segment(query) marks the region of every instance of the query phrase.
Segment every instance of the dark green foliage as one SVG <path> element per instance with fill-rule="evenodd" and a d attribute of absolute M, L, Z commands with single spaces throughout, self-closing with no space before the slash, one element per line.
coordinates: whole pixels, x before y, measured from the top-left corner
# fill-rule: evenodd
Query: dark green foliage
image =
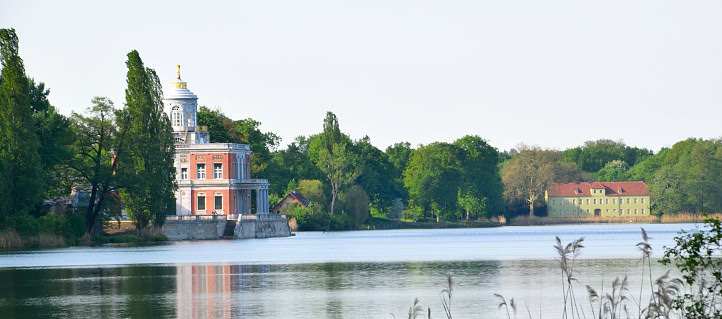
<path fill-rule="evenodd" d="M 36 83 L 31 79 L 29 79 L 31 106 L 33 110 L 33 117 L 35 125 L 35 131 L 38 137 L 40 150 L 39 154 L 42 168 L 43 181 L 45 182 L 43 186 L 45 197 L 57 197 L 67 195 L 70 191 L 70 184 L 67 180 L 67 176 L 63 174 L 67 167 L 68 163 L 72 157 L 71 145 L 75 139 L 68 118 L 58 113 L 55 108 L 48 101 L 49 90 L 45 88 L 44 83 Z"/>
<path fill-rule="evenodd" d="M 174 146 L 171 126 L 168 117 L 163 111 L 161 86 L 157 76 L 153 70 L 145 67 L 137 51 L 132 51 L 128 54 L 127 67 L 126 109 L 120 115 L 121 130 L 125 140 L 126 150 L 118 155 L 121 163 L 119 170 L 124 186 L 123 199 L 130 214 L 139 229 L 144 229 L 152 224 L 157 227 L 161 226 L 165 219 L 166 205 L 173 194 L 175 187 L 175 170 L 173 166 L 173 158 Z"/>
<path fill-rule="evenodd" d="M 673 308 L 683 311 L 685 318 L 702 319 L 722 318 L 722 305 L 719 300 L 722 296 L 722 226 L 719 219 L 711 219 L 706 220 L 705 228 L 675 237 L 675 247 L 667 248 L 661 262 L 665 265 L 676 267 L 680 272 L 685 282 L 691 289 L 674 300 Z"/>
<path fill-rule="evenodd" d="M 294 181 L 298 182 L 303 179 L 318 179 L 323 178 L 323 175 L 310 159 L 308 152 L 308 140 L 303 137 L 297 137 L 295 141 L 289 144 L 286 148 L 272 153 L 272 161 L 268 166 L 266 174 L 262 176 L 272 181 L 271 188 L 272 192 L 279 194 L 294 190 L 287 187 Z"/>
<path fill-rule="evenodd" d="M 260 127 L 261 123 L 255 120 L 250 118 L 239 120 L 232 120 L 227 117 L 219 110 L 212 110 L 201 105 L 197 114 L 199 126 L 207 126 L 211 142 L 216 143 L 233 143 L 248 144 L 253 152 L 251 163 L 251 170 L 252 174 L 268 178 L 273 177 L 268 175 L 274 173 L 274 168 L 272 168 L 272 152 L 278 145 L 280 138 L 274 133 L 261 131 Z"/>
<path fill-rule="evenodd" d="M 92 101 L 92 106 L 88 108 L 86 115 L 74 113 L 72 117 L 72 126 L 77 135 L 73 148 L 74 157 L 69 165 L 74 171 L 78 177 L 80 184 L 87 186 L 90 193 L 89 204 L 85 212 L 85 216 L 88 234 L 92 237 L 100 235 L 103 221 L 110 216 L 109 209 L 112 193 L 118 191 L 119 177 L 114 173 L 118 163 L 117 158 L 112 154 L 123 154 L 126 146 L 123 136 L 119 134 L 116 126 L 114 105 L 108 98 L 96 97 Z"/>
<path fill-rule="evenodd" d="M 340 199 L 341 205 L 341 210 L 345 215 L 349 216 L 355 228 L 366 222 L 370 216 L 369 207 L 370 200 L 368 195 L 364 188 L 358 185 L 353 185 L 346 191 L 342 195 Z"/>
<path fill-rule="evenodd" d="M 428 145 L 419 147 L 413 153 L 404 172 L 404 184 L 409 194 L 410 205 L 419 207 L 422 211 L 424 218 L 428 220 L 429 214 L 433 212 L 437 220 L 455 216 L 457 209 L 457 191 L 463 184 L 462 150 L 453 144 L 443 143 L 433 143 Z"/>
<path fill-rule="evenodd" d="M 622 181 L 627 179 L 627 174 L 629 167 L 626 162 L 619 160 L 614 160 L 605 164 L 603 168 L 598 171 L 595 175 L 595 181 L 604 181 L 608 182 L 617 181 Z"/>
<path fill-rule="evenodd" d="M 357 160 L 360 166 L 357 182 L 370 196 L 373 206 L 382 211 L 386 211 L 391 205 L 394 199 L 399 198 L 403 196 L 403 186 L 398 179 L 393 178 L 396 170 L 386 154 L 371 144 L 369 137 L 365 137 L 354 143 L 352 151 L 356 154 Z"/>
<path fill-rule="evenodd" d="M 607 163 L 614 160 L 620 160 L 625 162 L 628 166 L 632 166 L 648 157 L 652 155 L 651 151 L 634 147 L 630 147 L 621 142 L 617 142 L 610 140 L 603 140 L 591 141 L 586 142 L 583 146 L 573 148 L 565 150 L 562 155 L 564 160 L 576 163 L 578 168 L 587 172 L 597 172 Z"/>
<path fill-rule="evenodd" d="M 400 142 L 386 148 L 385 152 L 394 168 L 393 173 L 391 176 L 395 181 L 396 184 L 401 186 L 399 195 L 404 202 L 408 200 L 408 192 L 403 186 L 403 173 L 412 154 L 413 150 L 409 142 Z"/>
<path fill-rule="evenodd" d="M 85 225 L 82 215 L 72 214 L 47 214 L 37 218 L 26 214 L 13 216 L 7 219 L 5 224 L 0 229 L 13 229 L 24 238 L 34 237 L 40 235 L 55 235 L 63 238 L 69 243 L 75 243 L 82 237 L 85 232 Z"/>
<path fill-rule="evenodd" d="M 499 156 L 497 149 L 491 146 L 479 136 L 466 135 L 453 143 L 462 150 L 461 156 L 461 162 L 463 173 L 464 185 L 462 186 L 465 197 L 472 196 L 478 201 L 484 200 L 484 210 L 490 214 L 496 215 L 502 210 L 503 204 L 502 198 L 503 188 L 500 173 L 498 168 Z"/>
<path fill-rule="evenodd" d="M 662 213 L 669 213 L 688 212 L 693 213 L 722 211 L 722 140 L 689 139 L 674 144 L 672 148 L 661 152 L 653 157 L 641 163 L 644 167 L 632 168 L 632 173 L 648 175 L 647 179 L 650 184 L 654 209 Z"/>
<path fill-rule="evenodd" d="M 0 181 L 0 219 L 14 214 L 25 214 L 33 212 L 41 200 L 44 192 L 44 182 L 41 158 L 39 152 L 40 142 L 35 131 L 35 123 L 33 116 L 30 82 L 25 74 L 23 62 L 18 53 L 18 39 L 13 29 L 0 29 L 0 57 L 2 69 L 0 76 Z"/>

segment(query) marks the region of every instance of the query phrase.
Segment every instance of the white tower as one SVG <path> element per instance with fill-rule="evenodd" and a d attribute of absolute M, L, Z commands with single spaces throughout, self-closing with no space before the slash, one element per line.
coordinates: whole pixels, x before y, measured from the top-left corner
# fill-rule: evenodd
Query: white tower
<path fill-rule="evenodd" d="M 203 144 L 208 143 L 207 132 L 199 132 L 196 125 L 197 117 L 197 96 L 187 89 L 187 82 L 181 81 L 180 69 L 180 65 L 177 65 L 176 71 L 176 79 L 173 83 L 172 89 L 167 91 L 163 99 L 165 111 L 168 115 L 173 129 L 176 144 Z"/>

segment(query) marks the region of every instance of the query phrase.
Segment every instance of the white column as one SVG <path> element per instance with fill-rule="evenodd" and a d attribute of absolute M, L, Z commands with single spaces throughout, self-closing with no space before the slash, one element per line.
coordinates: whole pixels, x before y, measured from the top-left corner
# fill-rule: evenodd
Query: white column
<path fill-rule="evenodd" d="M 268 197 L 268 189 L 263 188 L 259 188 L 257 189 L 256 204 L 257 210 L 257 214 L 264 214 L 268 213 L 269 208 Z"/>
<path fill-rule="evenodd" d="M 240 159 L 241 155 L 240 153 L 237 153 L 235 158 L 236 162 L 236 179 L 242 180 L 243 179 L 241 175 L 241 163 Z"/>
<path fill-rule="evenodd" d="M 268 213 L 269 211 L 269 204 L 270 206 L 269 199 L 268 190 L 266 187 L 263 191 L 264 197 L 264 213 Z"/>

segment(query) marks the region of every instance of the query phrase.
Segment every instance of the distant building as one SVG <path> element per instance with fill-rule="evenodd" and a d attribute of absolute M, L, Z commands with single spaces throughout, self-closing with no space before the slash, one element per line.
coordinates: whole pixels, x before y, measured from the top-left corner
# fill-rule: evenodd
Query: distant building
<path fill-rule="evenodd" d="M 555 183 L 546 191 L 545 196 L 549 217 L 599 216 L 643 216 L 650 215 L 650 195 L 647 185 L 639 180 L 630 182 L 602 182 L 580 183 Z"/>
<path fill-rule="evenodd" d="M 221 143 L 211 143 L 207 129 L 197 125 L 197 96 L 187 88 L 187 82 L 182 81 L 180 75 L 180 66 L 178 66 L 176 79 L 171 89 L 165 91 L 164 106 L 170 120 L 175 140 L 175 157 L 176 177 L 178 188 L 175 194 L 176 202 L 176 215 L 232 215 L 256 213 L 265 214 L 269 212 L 268 190 L 269 184 L 267 180 L 251 178 L 250 166 L 251 152 L 250 147 L 245 144 Z M 252 192 L 255 193 L 255 212 L 252 212 Z"/>
<path fill-rule="evenodd" d="M 303 195 L 296 191 L 293 191 L 289 193 L 275 205 L 272 207 L 271 211 L 277 213 L 286 213 L 292 206 L 297 205 L 303 207 L 307 207 L 310 201 L 303 196 Z"/>

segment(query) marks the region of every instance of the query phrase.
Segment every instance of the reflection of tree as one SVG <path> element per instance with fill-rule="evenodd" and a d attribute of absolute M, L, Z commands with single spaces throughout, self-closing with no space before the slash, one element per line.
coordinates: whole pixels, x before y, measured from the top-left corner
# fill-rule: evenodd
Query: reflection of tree
<path fill-rule="evenodd" d="M 173 317 L 173 308 L 168 306 L 166 298 L 162 298 L 161 296 L 172 290 L 173 286 L 172 278 L 168 278 L 168 272 L 173 270 L 166 267 L 151 267 L 143 266 L 139 267 L 126 267 L 120 269 L 121 282 L 120 280 L 121 291 L 128 295 L 125 306 L 125 313 L 121 314 L 121 317 L 141 318 L 156 318 L 169 316 Z"/>

